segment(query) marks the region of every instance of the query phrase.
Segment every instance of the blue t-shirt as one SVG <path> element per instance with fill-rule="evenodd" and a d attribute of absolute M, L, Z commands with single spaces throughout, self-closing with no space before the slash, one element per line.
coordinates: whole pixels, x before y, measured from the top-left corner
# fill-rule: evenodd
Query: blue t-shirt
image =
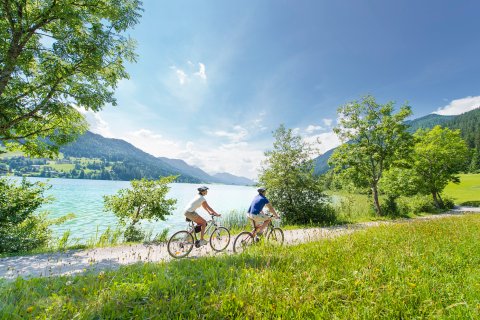
<path fill-rule="evenodd" d="M 269 203 L 269 201 L 265 196 L 258 194 L 253 200 L 251 204 L 249 210 L 248 208 L 248 213 L 254 214 L 258 214 L 261 212 L 265 205 Z"/>

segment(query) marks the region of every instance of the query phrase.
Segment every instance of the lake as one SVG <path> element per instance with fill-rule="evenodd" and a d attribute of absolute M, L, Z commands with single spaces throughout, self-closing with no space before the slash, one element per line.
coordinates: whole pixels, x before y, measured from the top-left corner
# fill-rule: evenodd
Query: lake
<path fill-rule="evenodd" d="M 71 231 L 70 239 L 75 239 L 82 243 L 101 233 L 109 227 L 116 228 L 118 224 L 118 220 L 112 212 L 105 212 L 103 208 L 103 196 L 115 194 L 119 190 L 131 186 L 128 181 L 91 180 L 71 179 L 56 179 L 28 178 L 29 181 L 40 181 L 48 183 L 52 187 L 45 194 L 54 196 L 55 200 L 51 203 L 43 206 L 40 211 L 48 211 L 51 218 L 56 218 L 71 213 L 75 214 L 75 218 L 61 225 L 51 227 L 55 237 L 60 237 L 67 230 Z M 210 206 L 219 213 L 225 215 L 234 210 L 245 212 L 256 193 L 256 188 L 249 186 L 238 186 L 214 184 L 208 184 L 210 189 L 206 198 Z M 183 214 L 185 206 L 197 193 L 198 184 L 182 183 L 173 183 L 167 197 L 177 199 L 177 207 L 165 221 L 151 222 L 142 222 L 142 230 L 152 230 L 153 234 L 160 233 L 164 228 L 169 228 L 169 233 L 187 227 Z M 210 217 L 202 207 L 197 212 L 205 218 Z M 17 177 L 9 177 L 13 179 L 21 180 Z"/>

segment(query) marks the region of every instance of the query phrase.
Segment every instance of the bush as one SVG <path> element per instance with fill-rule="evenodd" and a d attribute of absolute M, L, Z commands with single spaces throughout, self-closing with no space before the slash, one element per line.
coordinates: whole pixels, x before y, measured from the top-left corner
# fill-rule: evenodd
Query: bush
<path fill-rule="evenodd" d="M 446 209 L 453 209 L 455 207 L 455 203 L 453 199 L 453 198 L 448 197 L 444 197 L 443 200 L 445 210 Z"/>
<path fill-rule="evenodd" d="M 388 196 L 390 197 L 386 197 L 385 201 L 381 204 L 382 214 L 385 216 L 389 216 L 394 217 L 398 216 L 402 214 L 397 203 L 396 197 L 392 197 Z"/>
<path fill-rule="evenodd" d="M 45 197 L 44 192 L 50 187 L 40 182 L 31 183 L 24 179 L 19 185 L 5 178 L 0 178 L 0 253 L 12 253 L 32 250 L 46 245 L 51 238 L 51 232 L 49 226 L 53 222 L 46 219 L 46 214 L 35 215 L 35 212 L 40 206 L 50 201 L 52 198 Z"/>
<path fill-rule="evenodd" d="M 437 210 L 432 200 L 431 196 L 427 195 L 417 195 L 410 197 L 400 197 L 397 202 L 398 204 L 399 212 L 404 215 L 413 214 L 419 214 L 423 212 L 428 213 L 433 213 L 437 211 Z"/>

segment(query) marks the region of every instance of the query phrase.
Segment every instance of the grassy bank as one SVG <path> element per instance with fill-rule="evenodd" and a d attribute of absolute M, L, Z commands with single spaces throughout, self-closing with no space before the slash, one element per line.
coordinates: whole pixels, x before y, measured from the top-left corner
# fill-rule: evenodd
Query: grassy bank
<path fill-rule="evenodd" d="M 461 205 L 471 205 L 475 206 L 480 207 L 480 174 L 463 174 L 459 175 L 460 179 L 460 184 L 450 183 L 445 189 L 444 193 L 454 198 L 456 204 Z"/>
<path fill-rule="evenodd" d="M 46 279 L 18 280 L 0 285 L 0 318 L 9 319 L 31 317 L 62 319 L 75 317 L 84 319 L 105 318 L 210 318 L 365 318 L 450 318 L 455 319 L 476 318 L 480 316 L 480 291 L 479 278 L 480 248 L 477 243 L 480 230 L 480 216 L 469 215 L 430 221 L 420 221 L 368 229 L 343 237 L 290 247 L 276 248 L 260 246 L 242 255 L 176 261 L 165 264 L 134 265 L 118 270 L 83 276 Z"/>

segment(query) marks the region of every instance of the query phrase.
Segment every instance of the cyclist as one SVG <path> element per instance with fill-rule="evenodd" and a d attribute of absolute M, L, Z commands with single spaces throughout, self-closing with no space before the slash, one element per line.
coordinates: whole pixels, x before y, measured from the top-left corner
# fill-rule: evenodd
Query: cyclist
<path fill-rule="evenodd" d="M 202 206 L 209 214 L 220 217 L 221 215 L 214 211 L 208 204 L 204 196 L 207 195 L 209 187 L 202 186 L 197 189 L 199 193 L 195 196 L 187 206 L 184 213 L 185 217 L 193 221 L 198 225 L 201 226 L 201 232 L 200 236 L 199 245 L 204 245 L 208 242 L 204 239 L 204 235 L 206 224 L 206 220 L 199 215 L 195 210 Z"/>
<path fill-rule="evenodd" d="M 278 219 L 279 217 L 273 207 L 265 196 L 267 188 L 262 187 L 257 190 L 259 194 L 254 198 L 248 210 L 247 216 L 255 222 L 259 223 L 263 222 L 263 224 L 255 228 L 253 235 L 257 240 L 256 235 L 262 235 L 264 230 L 271 222 L 271 217 L 267 215 L 262 211 L 265 206 L 267 207 L 269 211 L 273 213 L 274 217 Z"/>

